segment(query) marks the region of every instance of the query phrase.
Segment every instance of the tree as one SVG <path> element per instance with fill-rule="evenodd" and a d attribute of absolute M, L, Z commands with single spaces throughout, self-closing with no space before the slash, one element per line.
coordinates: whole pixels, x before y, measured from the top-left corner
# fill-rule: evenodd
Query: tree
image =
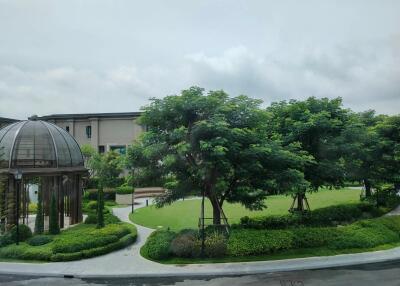
<path fill-rule="evenodd" d="M 97 228 L 103 228 L 105 224 L 104 223 L 104 199 L 103 188 L 101 184 L 98 189 L 98 193 L 97 200 L 98 204 L 97 205 Z"/>
<path fill-rule="evenodd" d="M 321 186 L 332 187 L 339 187 L 343 185 L 345 174 L 344 164 L 341 152 L 341 147 L 338 142 L 348 120 L 348 110 L 342 109 L 342 102 L 341 98 L 331 99 L 326 98 L 318 99 L 312 96 L 306 100 L 302 101 L 293 100 L 274 103 L 266 109 L 269 115 L 269 121 L 272 127 L 269 131 L 269 138 L 281 139 L 284 146 L 296 143 L 300 144 L 301 148 L 314 158 L 314 162 L 305 165 L 304 174 L 306 180 L 310 183 L 309 188 L 299 189 L 296 195 L 297 201 L 297 206 L 294 210 L 304 211 L 304 207 L 303 202 L 306 191 L 317 191 Z"/>
<path fill-rule="evenodd" d="M 123 169 L 123 159 L 120 154 L 114 151 L 110 151 L 104 154 L 94 153 L 88 162 L 88 166 L 93 170 L 93 174 L 98 177 L 103 187 L 116 187 L 118 182 L 118 178 L 121 173 Z"/>
<path fill-rule="evenodd" d="M 223 91 L 212 91 L 205 95 L 203 89 L 194 86 L 189 89 L 182 91 L 181 95 L 168 96 L 162 99 L 152 99 L 151 104 L 145 108 L 139 122 L 148 128 L 139 141 L 128 149 L 128 165 L 135 168 L 135 175 L 140 174 L 141 181 L 156 179 L 168 190 L 166 195 L 157 199 L 157 206 L 161 207 L 189 194 L 205 195 L 211 203 L 213 210 L 213 224 L 221 224 L 221 212 L 224 202 L 238 202 L 250 209 L 261 209 L 265 207 L 264 201 L 268 191 L 274 193 L 304 188 L 307 184 L 303 177 L 302 168 L 311 159 L 298 149 L 298 145 L 290 144 L 284 149 L 279 142 L 266 139 L 266 112 L 260 109 L 261 101 L 242 96 L 231 98 Z"/>
<path fill-rule="evenodd" d="M 380 121 L 376 124 L 375 129 L 379 137 L 380 142 L 379 146 L 382 157 L 379 163 L 379 174 L 384 181 L 393 185 L 394 189 L 400 190 L 400 122 L 400 115 L 396 115 L 394 116 L 386 116 Z"/>
<path fill-rule="evenodd" d="M 58 219 L 58 215 L 56 197 L 54 193 L 53 192 L 51 199 L 50 205 L 49 224 L 49 233 L 52 234 L 58 234 L 60 233 L 60 229 Z"/>
<path fill-rule="evenodd" d="M 351 113 L 349 122 L 343 131 L 340 143 L 345 160 L 346 180 L 363 182 L 365 189 L 365 196 L 368 198 L 372 196 L 372 188 L 375 187 L 382 182 L 382 178 L 379 173 L 379 162 L 381 161 L 382 153 L 379 146 L 380 144 L 380 139 L 375 129 L 375 125 L 381 120 L 378 116 L 376 116 L 374 111 L 370 110 L 362 113 Z"/>
<path fill-rule="evenodd" d="M 44 221 L 43 208 L 42 189 L 41 185 L 39 185 L 38 190 L 38 195 L 37 210 L 36 214 L 35 223 L 34 233 L 37 234 L 42 234 L 44 231 Z"/>

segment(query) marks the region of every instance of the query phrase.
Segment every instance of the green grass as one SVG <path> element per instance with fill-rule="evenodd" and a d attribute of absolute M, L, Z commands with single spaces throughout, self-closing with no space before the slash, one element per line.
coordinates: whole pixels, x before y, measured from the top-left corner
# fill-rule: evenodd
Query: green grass
<path fill-rule="evenodd" d="M 151 228 L 168 227 L 173 230 L 179 230 L 185 228 L 197 228 L 201 201 L 197 199 L 176 202 L 168 206 L 162 208 L 158 208 L 151 206 L 135 210 L 134 215 L 130 214 L 130 219 L 135 223 Z M 223 207 L 225 213 L 230 223 L 238 223 L 241 217 L 246 216 L 252 217 L 266 215 L 276 215 L 287 214 L 292 202 L 291 196 L 280 195 L 278 196 L 271 196 L 266 199 L 267 208 L 261 211 L 252 211 L 245 209 L 242 205 L 225 203 Z M 316 193 L 308 194 L 308 199 L 311 209 L 315 209 L 334 205 L 359 202 L 360 194 L 360 190 L 356 190 L 347 188 L 338 190 L 322 190 Z M 207 200 L 206 207 L 206 217 L 212 217 L 212 209 L 210 204 Z"/>

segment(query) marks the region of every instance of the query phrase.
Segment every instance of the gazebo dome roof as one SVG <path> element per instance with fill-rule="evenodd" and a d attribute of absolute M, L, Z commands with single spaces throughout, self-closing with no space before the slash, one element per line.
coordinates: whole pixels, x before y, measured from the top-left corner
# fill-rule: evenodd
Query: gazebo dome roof
<path fill-rule="evenodd" d="M 41 169 L 69 169 L 73 170 L 80 169 L 84 169 L 84 160 L 79 146 L 73 137 L 67 132 L 61 128 L 53 124 L 44 121 L 36 120 L 24 120 L 7 126 L 0 130 L 0 169 L 30 169 L 38 171 Z"/>

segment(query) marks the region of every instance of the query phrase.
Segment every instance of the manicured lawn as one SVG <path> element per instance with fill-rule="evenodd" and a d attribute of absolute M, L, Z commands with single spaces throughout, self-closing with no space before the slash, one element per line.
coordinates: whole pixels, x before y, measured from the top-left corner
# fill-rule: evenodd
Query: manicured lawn
<path fill-rule="evenodd" d="M 169 206 L 161 208 L 157 208 L 153 206 L 137 209 L 133 215 L 130 215 L 130 219 L 137 224 L 152 228 L 164 227 L 168 227 L 173 230 L 179 230 L 185 228 L 197 228 L 200 209 L 201 200 L 197 199 L 192 200 L 178 201 Z M 287 214 L 292 202 L 291 196 L 278 195 L 269 197 L 266 201 L 267 208 L 261 211 L 249 211 L 239 204 L 233 204 L 225 203 L 223 207 L 225 213 L 228 218 L 230 223 L 238 223 L 241 217 L 246 216 L 274 215 Z M 321 208 L 334 205 L 359 202 L 360 190 L 349 189 L 348 188 L 337 190 L 322 190 L 316 193 L 308 194 L 308 199 L 311 209 Z M 212 211 L 211 206 L 207 200 L 206 207 L 206 217 L 212 217 Z"/>

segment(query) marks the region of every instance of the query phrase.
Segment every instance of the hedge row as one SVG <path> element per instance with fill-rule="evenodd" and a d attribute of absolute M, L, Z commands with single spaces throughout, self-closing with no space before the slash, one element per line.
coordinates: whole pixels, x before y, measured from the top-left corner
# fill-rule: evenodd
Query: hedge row
<path fill-rule="evenodd" d="M 283 229 L 300 226 L 317 226 L 321 227 L 328 226 L 335 226 L 341 224 L 347 224 L 357 220 L 378 217 L 385 213 L 387 210 L 382 208 L 378 208 L 369 203 L 358 203 L 356 204 L 348 204 L 332 206 L 327 207 L 314 210 L 306 214 L 301 215 L 293 214 L 275 216 L 247 217 L 241 218 L 240 225 L 245 228 L 260 229 Z"/>
<path fill-rule="evenodd" d="M 400 241 L 400 217 L 396 216 L 364 220 L 345 226 L 317 228 L 313 227 L 292 228 L 281 230 L 233 229 L 228 240 L 228 254 L 234 256 L 240 256 L 270 254 L 278 251 L 299 248 L 311 248 L 326 247 L 335 249 L 369 248 L 384 244 Z"/>

